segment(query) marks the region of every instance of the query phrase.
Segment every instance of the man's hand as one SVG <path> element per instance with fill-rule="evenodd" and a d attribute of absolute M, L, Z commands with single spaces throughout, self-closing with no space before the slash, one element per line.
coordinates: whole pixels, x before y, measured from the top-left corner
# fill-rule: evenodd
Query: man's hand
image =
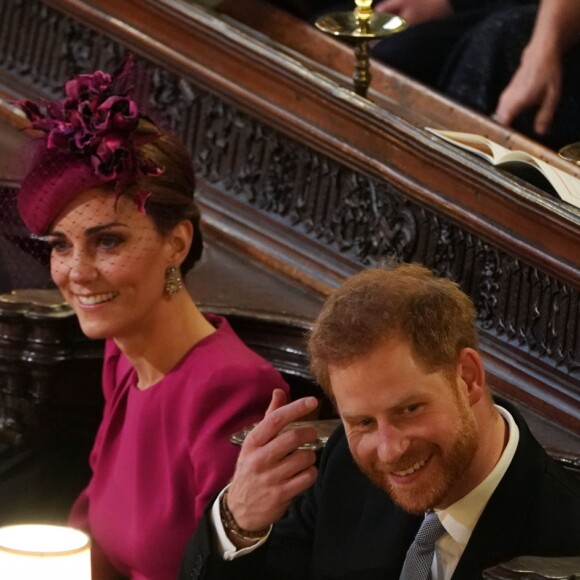
<path fill-rule="evenodd" d="M 560 55 L 554 52 L 543 50 L 535 51 L 531 45 L 523 52 L 521 64 L 509 83 L 500 96 L 494 118 L 499 122 L 507 126 L 511 125 L 516 117 L 524 111 L 533 107 L 538 107 L 534 122 L 534 130 L 539 134 L 545 134 L 551 123 L 560 99 L 562 79 L 562 65 Z"/>
<path fill-rule="evenodd" d="M 414 25 L 433 20 L 443 19 L 448 17 L 452 14 L 453 10 L 448 0 L 383 0 L 374 5 L 374 10 L 378 12 L 385 12 L 398 15 L 407 21 L 410 25 Z"/>
<path fill-rule="evenodd" d="M 567 0 L 541 0 L 531 38 L 523 52 L 520 65 L 506 89 L 502 93 L 494 116 L 501 124 L 510 125 L 518 114 L 532 107 L 538 107 L 534 123 L 534 130 L 539 134 L 544 134 L 548 129 L 552 121 L 561 96 L 563 70 L 562 59 L 569 50 L 580 42 L 580 2 L 571 2 Z"/>
<path fill-rule="evenodd" d="M 263 420 L 249 433 L 244 442 L 228 492 L 227 505 L 238 526 L 250 532 L 265 528 L 279 519 L 284 513 L 293 498 L 306 489 L 315 481 L 317 471 L 314 465 L 316 458 L 315 452 L 311 450 L 302 450 L 297 448 L 316 440 L 316 431 L 312 428 L 290 429 L 281 433 L 290 423 L 301 418 L 315 409 L 318 403 L 315 397 L 308 397 L 286 404 L 286 396 L 282 390 L 274 390 L 271 402 Z M 236 539 L 231 537 L 233 542 L 237 545 Z"/>

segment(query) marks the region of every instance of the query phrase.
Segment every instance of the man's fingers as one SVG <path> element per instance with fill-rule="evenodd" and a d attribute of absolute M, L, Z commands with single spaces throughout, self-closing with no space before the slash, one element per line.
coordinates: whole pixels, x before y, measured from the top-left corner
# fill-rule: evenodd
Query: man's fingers
<path fill-rule="evenodd" d="M 307 444 L 312 444 L 316 439 L 317 436 L 315 428 L 291 428 L 281 433 L 268 443 L 269 444 L 261 449 L 261 454 L 257 457 L 257 461 L 264 461 L 267 465 L 272 465 L 282 460 L 298 449 L 304 449 Z"/>
<path fill-rule="evenodd" d="M 317 470 L 315 466 L 316 454 L 311 450 L 296 450 L 294 444 L 301 442 L 300 438 L 293 441 L 292 450 L 280 458 L 271 458 L 272 447 L 280 446 L 280 439 L 292 439 L 294 433 L 286 432 L 264 448 L 252 450 L 245 459 L 245 466 L 241 473 L 236 473 L 230 485 L 228 503 L 234 517 L 240 526 L 247 529 L 260 529 L 280 518 L 293 498 L 312 485 L 316 478 Z M 302 431 L 314 432 L 314 429 L 302 429 Z M 312 438 L 299 433 L 304 438 Z"/>
<path fill-rule="evenodd" d="M 269 474 L 273 476 L 272 481 L 264 480 L 261 483 L 264 489 L 260 502 L 274 506 L 286 505 L 297 495 L 302 492 L 313 484 L 316 478 L 318 472 L 308 452 L 304 451 L 298 451 L 291 461 L 284 461 L 284 471 L 281 464 L 276 470 L 276 474 Z"/>
<path fill-rule="evenodd" d="M 552 121 L 558 105 L 560 93 L 559 90 L 552 89 L 548 91 L 536 115 L 534 122 L 534 129 L 537 133 L 542 135 L 546 133 Z"/>
<path fill-rule="evenodd" d="M 318 404 L 316 397 L 306 397 L 292 402 L 286 405 L 274 408 L 266 414 L 264 418 L 249 434 L 245 442 L 248 446 L 259 447 L 265 445 L 273 439 L 286 427 L 291 423 L 303 417 L 314 410 Z M 274 403 L 274 396 L 273 401 L 270 406 Z"/>
<path fill-rule="evenodd" d="M 377 12 L 384 12 L 391 13 L 395 14 L 399 12 L 401 8 L 400 0 L 384 0 L 376 4 L 377 5 L 373 9 Z"/>
<path fill-rule="evenodd" d="M 284 513 L 293 499 L 313 484 L 317 476 L 317 470 L 314 465 L 310 465 L 286 480 L 270 485 L 263 482 L 252 486 L 253 494 L 241 492 L 235 487 L 235 481 L 231 484 L 228 496 L 228 504 L 237 523 L 243 528 L 251 530 L 263 528 L 279 519 Z M 260 487 L 260 495 L 255 494 L 255 487 Z"/>
<path fill-rule="evenodd" d="M 505 90 L 502 94 L 499 100 L 498 106 L 493 117 L 498 122 L 506 126 L 510 126 L 514 119 L 524 106 L 524 101 L 518 97 L 513 95 L 514 94 L 510 91 Z"/>
<path fill-rule="evenodd" d="M 278 501 L 287 507 L 288 505 L 294 498 L 307 489 L 315 482 L 318 472 L 317 468 L 313 465 L 302 470 L 278 486 L 276 492 L 278 495 Z"/>
<path fill-rule="evenodd" d="M 287 403 L 287 398 L 285 392 L 281 389 L 274 389 L 272 393 L 272 397 L 269 405 L 265 413 L 265 417 L 274 410 L 283 406 Z"/>
<path fill-rule="evenodd" d="M 270 465 L 268 469 L 262 469 L 258 468 L 253 474 L 253 484 L 272 491 L 285 486 L 287 482 L 298 476 L 301 472 L 306 470 L 315 465 L 316 459 L 316 455 L 314 451 L 310 450 L 294 450 L 294 451 Z"/>
<path fill-rule="evenodd" d="M 316 477 L 315 454 L 312 450 L 300 450 L 299 448 L 316 440 L 317 434 L 313 427 L 290 428 L 285 430 L 291 423 L 312 412 L 319 405 L 316 397 L 306 397 L 284 405 L 285 397 L 283 393 L 273 393 L 271 404 L 264 419 L 248 434 L 242 448 L 231 484 L 228 499 L 228 504 L 233 515 L 240 526 L 247 529 L 259 529 L 275 521 L 282 515 L 291 499 L 311 485 Z"/>
<path fill-rule="evenodd" d="M 304 471 L 315 465 L 316 461 L 316 453 L 311 450 L 297 450 L 289 455 L 282 461 L 279 464 L 275 471 L 274 476 L 278 482 L 283 482 L 294 478 L 300 475 Z"/>

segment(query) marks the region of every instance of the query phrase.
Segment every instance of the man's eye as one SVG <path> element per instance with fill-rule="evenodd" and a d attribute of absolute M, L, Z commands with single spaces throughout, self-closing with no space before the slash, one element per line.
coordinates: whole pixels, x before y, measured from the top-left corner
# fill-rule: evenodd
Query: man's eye
<path fill-rule="evenodd" d="M 405 413 L 410 414 L 417 412 L 420 409 L 421 405 L 419 404 L 410 404 L 412 405 L 407 405 L 404 410 Z"/>
<path fill-rule="evenodd" d="M 373 424 L 373 419 L 371 418 L 364 418 L 359 421 L 359 426 L 363 427 L 367 427 Z"/>

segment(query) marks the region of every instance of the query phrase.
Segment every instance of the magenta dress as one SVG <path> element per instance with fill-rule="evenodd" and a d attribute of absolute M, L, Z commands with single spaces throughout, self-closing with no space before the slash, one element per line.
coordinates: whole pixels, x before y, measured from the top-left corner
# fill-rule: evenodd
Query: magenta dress
<path fill-rule="evenodd" d="M 104 414 L 90 458 L 93 477 L 72 508 L 70 524 L 89 531 L 94 543 L 95 580 L 99 580 L 103 554 L 124 575 L 134 580 L 175 580 L 185 545 L 210 498 L 231 479 L 239 448 L 229 441 L 231 434 L 260 419 L 267 408 L 273 388 L 289 389 L 280 374 L 268 363 L 245 346 L 223 318 L 207 315 L 208 319 L 218 330 L 201 341 L 160 381 L 144 391 L 138 390 L 136 372 L 112 340 L 107 341 L 103 374 L 105 402 Z"/>

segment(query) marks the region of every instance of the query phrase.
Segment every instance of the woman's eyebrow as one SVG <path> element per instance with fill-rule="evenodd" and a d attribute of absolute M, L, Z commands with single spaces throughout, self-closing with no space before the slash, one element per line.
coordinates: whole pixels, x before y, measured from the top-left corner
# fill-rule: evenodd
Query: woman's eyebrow
<path fill-rule="evenodd" d="M 112 227 L 128 227 L 126 223 L 114 221 L 96 226 L 94 226 L 86 229 L 84 233 L 87 237 L 95 234 Z M 46 239 L 52 237 L 66 237 L 66 234 L 57 230 L 48 233 L 42 238 Z"/>
<path fill-rule="evenodd" d="M 88 236 L 93 235 L 102 231 L 108 229 L 112 227 L 128 227 L 126 223 L 115 221 L 104 224 L 98 225 L 99 226 L 94 226 L 85 230 L 85 235 Z"/>

